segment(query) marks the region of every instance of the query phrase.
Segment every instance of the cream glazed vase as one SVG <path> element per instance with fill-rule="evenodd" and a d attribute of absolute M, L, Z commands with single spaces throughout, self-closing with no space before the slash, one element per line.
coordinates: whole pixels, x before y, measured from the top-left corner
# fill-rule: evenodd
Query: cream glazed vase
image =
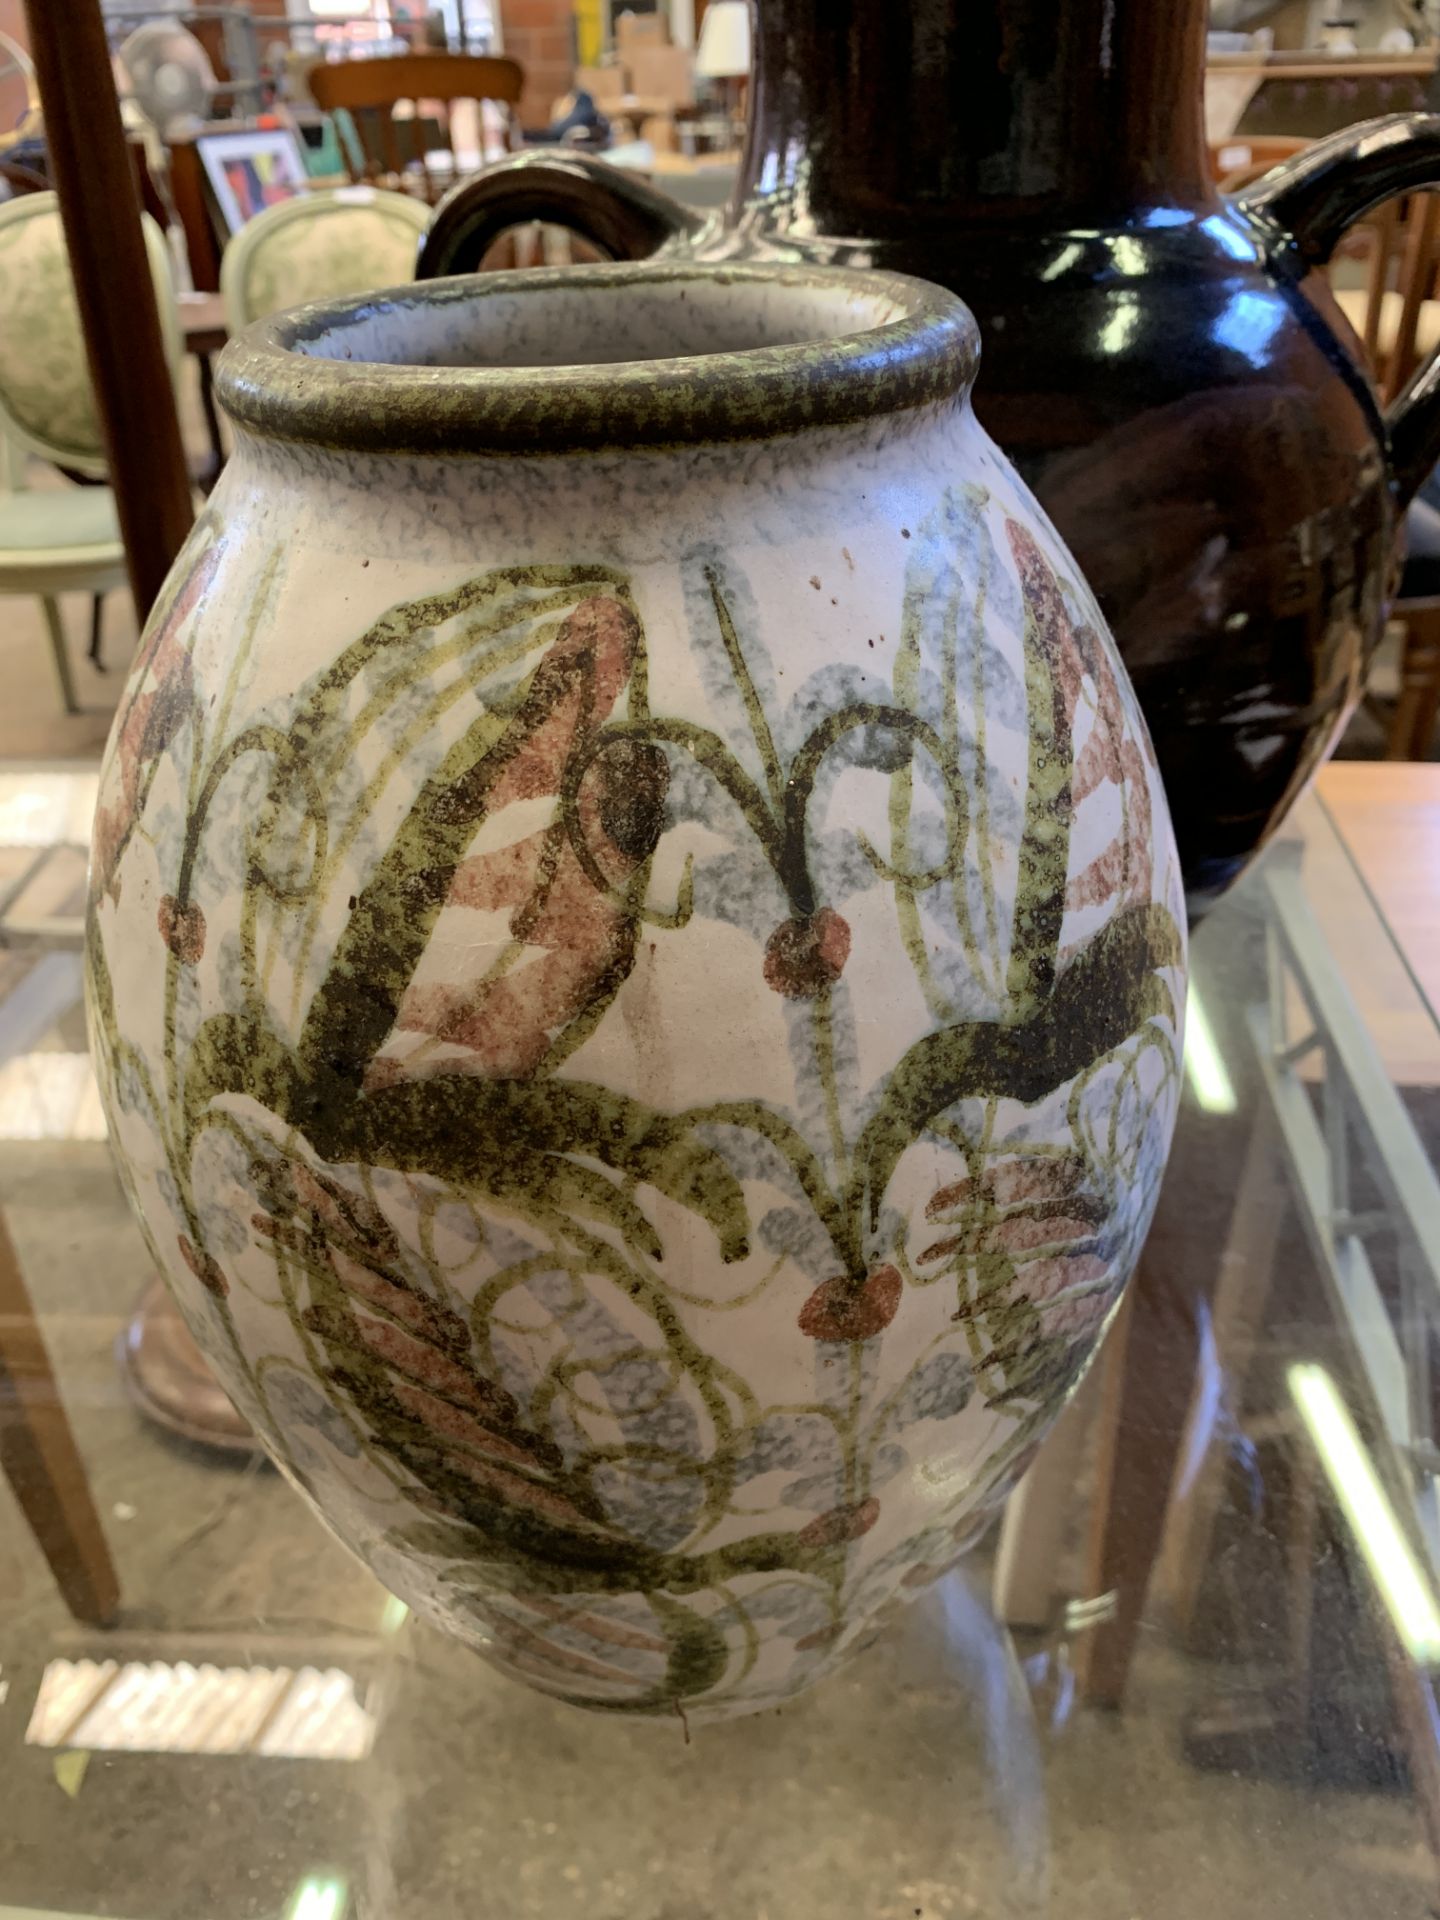
<path fill-rule="evenodd" d="M 94 841 L 87 983 L 101 1082 L 125 1185 L 195 1337 L 287 1476 L 395 1593 L 518 1679 L 588 1707 L 707 1718 L 776 1705 L 825 1674 L 952 1562 L 1008 1491 L 1085 1367 L 1137 1257 L 1154 1205 L 1178 1101 L 1185 953 L 1177 858 L 1144 726 L 1100 614 L 1052 529 L 970 412 L 977 332 L 956 298 L 911 279 L 809 268 L 646 264 L 444 281 L 274 318 L 228 348 L 218 378 L 238 449 L 156 607 L 109 746 Z"/>

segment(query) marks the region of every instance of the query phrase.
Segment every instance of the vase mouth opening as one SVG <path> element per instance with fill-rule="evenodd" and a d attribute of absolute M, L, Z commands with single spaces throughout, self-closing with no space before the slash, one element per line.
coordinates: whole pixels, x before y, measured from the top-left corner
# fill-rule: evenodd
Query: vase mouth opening
<path fill-rule="evenodd" d="M 763 440 L 963 401 L 979 363 L 975 320 L 958 297 L 925 282 L 895 274 L 819 267 L 645 262 L 459 276 L 295 309 L 252 326 L 225 349 L 216 375 L 219 398 L 238 426 L 263 438 L 371 453 L 557 453 Z"/>

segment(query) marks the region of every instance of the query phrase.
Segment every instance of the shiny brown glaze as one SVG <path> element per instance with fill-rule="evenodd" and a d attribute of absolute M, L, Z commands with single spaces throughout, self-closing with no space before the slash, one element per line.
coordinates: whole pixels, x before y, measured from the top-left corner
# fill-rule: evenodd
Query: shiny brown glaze
<path fill-rule="evenodd" d="M 723 219 L 704 224 L 637 180 L 581 156 L 521 155 L 501 163 L 443 203 L 422 254 L 421 276 L 472 269 L 495 234 L 521 217 L 561 218 L 613 252 L 683 251 L 709 260 L 773 256 L 880 266 L 933 279 L 961 293 L 979 318 L 985 353 L 974 402 L 982 420 L 1030 481 L 1097 592 L 1137 687 L 1164 772 L 1194 911 L 1234 878 L 1335 742 L 1384 621 L 1401 508 L 1440 451 L 1440 385 L 1423 374 L 1388 422 L 1358 362 L 1358 348 L 1317 271 L 1347 224 L 1390 194 L 1440 179 L 1440 121 L 1400 115 L 1325 141 L 1239 202 L 1222 201 L 1209 182 L 1201 118 L 1204 0 L 1068 0 L 913 0 L 908 9 L 862 0 L 762 0 L 750 131 L 736 194 Z"/>

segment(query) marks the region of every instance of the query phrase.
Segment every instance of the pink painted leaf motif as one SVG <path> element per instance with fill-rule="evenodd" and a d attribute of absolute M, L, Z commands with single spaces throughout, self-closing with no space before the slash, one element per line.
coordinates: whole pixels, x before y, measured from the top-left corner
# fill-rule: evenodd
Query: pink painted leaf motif
<path fill-rule="evenodd" d="M 595 595 L 571 612 L 535 672 L 536 683 L 554 682 L 555 694 L 494 781 L 474 839 L 482 843 L 457 866 L 430 945 L 401 1000 L 393 1033 L 369 1066 L 366 1089 L 456 1072 L 500 1079 L 531 1076 L 554 1057 L 572 1023 L 611 998 L 633 965 L 638 906 L 628 886 L 653 851 L 663 826 L 670 767 L 660 747 L 624 733 L 596 741 L 628 685 L 640 640 L 636 616 L 616 599 Z M 551 802 L 547 817 L 533 826 L 536 802 Z"/>
<path fill-rule="evenodd" d="M 1107 1213 L 1104 1202 L 1087 1187 L 1085 1162 L 1074 1153 L 1006 1155 L 988 1165 L 978 1182 L 969 1176 L 939 1189 L 926 1206 L 926 1219 L 948 1230 L 917 1254 L 917 1270 L 944 1265 L 956 1274 L 961 1300 L 955 1319 L 972 1322 L 989 1340 L 985 1366 L 1003 1376 L 1004 1389 L 989 1396 L 993 1404 L 1061 1395 L 1113 1304 L 1118 1283 L 1102 1250 Z"/>
<path fill-rule="evenodd" d="M 1071 771 L 1070 804 L 1078 813 L 1086 799 L 1108 785 L 1119 791 L 1120 824 L 1104 847 L 1067 881 L 1065 896 L 1066 909 L 1149 903 L 1153 888 L 1152 811 L 1146 763 L 1154 764 L 1145 735 L 1128 713 L 1112 662 L 1095 628 L 1073 621 L 1053 567 L 1027 529 L 1007 519 L 1007 534 L 1019 570 L 1025 599 L 1040 632 L 1072 738 L 1076 732 L 1089 686 L 1090 724 Z"/>
<path fill-rule="evenodd" d="M 202 601 L 213 581 L 224 551 L 224 541 L 217 540 L 202 552 L 172 588 L 168 601 L 159 611 L 132 676 L 113 747 L 114 765 L 110 780 L 118 775 L 120 793 L 97 810 L 92 843 L 90 887 L 93 899 L 113 888 L 119 860 L 144 804 L 144 789 L 159 757 L 192 710 L 193 692 L 190 649 L 181 641 L 181 630 Z"/>
<path fill-rule="evenodd" d="M 801 1332 L 821 1342 L 862 1342 L 878 1336 L 892 1321 L 899 1306 L 903 1290 L 901 1276 L 894 1266 L 886 1265 L 874 1270 L 859 1287 L 842 1274 L 826 1281 L 814 1290 L 802 1307 L 798 1322 Z"/>
<path fill-rule="evenodd" d="M 229 1292 L 229 1282 L 220 1266 L 208 1253 L 196 1248 L 185 1234 L 177 1235 L 178 1249 L 185 1264 L 207 1290 L 217 1298 L 224 1298 Z"/>
<path fill-rule="evenodd" d="M 799 1544 L 807 1548 L 820 1548 L 851 1543 L 867 1534 L 878 1521 L 880 1510 L 879 1500 L 873 1496 L 860 1503 L 838 1506 L 819 1516 L 800 1529 L 796 1537 Z"/>
<path fill-rule="evenodd" d="M 251 1225 L 305 1273 L 310 1297 L 299 1321 L 319 1344 L 325 1371 L 377 1445 L 408 1469 L 424 1490 L 416 1501 L 437 1513 L 461 1518 L 497 1505 L 531 1513 L 563 1525 L 594 1526 L 595 1515 L 587 1502 L 573 1498 L 563 1485 L 564 1458 L 555 1443 L 524 1426 L 515 1396 L 476 1364 L 468 1325 L 461 1314 L 417 1285 L 405 1270 L 398 1241 L 378 1205 L 293 1156 L 254 1168 L 265 1204 Z"/>
<path fill-rule="evenodd" d="M 182 907 L 175 897 L 167 894 L 162 898 L 157 914 L 157 925 L 162 941 L 170 952 L 184 964 L 195 964 L 205 954 L 206 922 L 203 911 L 196 902 Z"/>

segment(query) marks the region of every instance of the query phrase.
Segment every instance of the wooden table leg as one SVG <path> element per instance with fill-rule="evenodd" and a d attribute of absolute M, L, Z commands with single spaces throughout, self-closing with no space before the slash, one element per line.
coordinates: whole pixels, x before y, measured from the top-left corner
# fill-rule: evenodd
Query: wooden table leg
<path fill-rule="evenodd" d="M 1188 1417 L 1185 1449 L 1195 1468 L 1183 1500 L 1177 1498 L 1158 1573 L 1170 1622 L 1183 1637 L 1192 1630 L 1197 1596 L 1214 1551 L 1216 1529 L 1223 1507 L 1230 1447 L 1216 1442 L 1212 1428 L 1222 1413 L 1221 1394 L 1229 1401 L 1227 1427 L 1240 1424 L 1245 1384 L 1262 1331 L 1280 1235 L 1288 1214 L 1289 1194 L 1281 1161 L 1278 1132 L 1268 1103 L 1261 1107 L 1250 1133 L 1242 1175 L 1219 1269 L 1209 1344 L 1215 1362 L 1201 1373 Z"/>
<path fill-rule="evenodd" d="M 143 231 L 139 193 L 125 138 L 100 0 L 72 0 L 61 8 L 42 0 L 24 0 L 30 51 L 44 108 L 48 166 L 57 192 L 137 616 L 142 625 L 193 523 L 193 508 L 171 377 Z"/>
<path fill-rule="evenodd" d="M 1214 1351 L 1228 1372 L 1247 1367 L 1267 1289 L 1281 1213 L 1272 1122 L 1263 1113 L 1244 1137 L 1232 1123 L 1196 1117 L 1177 1146 L 1144 1254 L 1103 1354 L 1095 1477 L 1082 1595 L 1093 1623 L 1075 1640 L 1079 1696 L 1090 1705 L 1120 1707 L 1151 1580 L 1165 1535 L 1180 1462 L 1208 1436 L 1209 1420 L 1195 1386 L 1216 1390 Z M 1227 1186 L 1233 1195 L 1227 1236 L 1220 1246 L 1197 1224 L 1195 1193 L 1201 1190 L 1221 1222 Z M 1205 1485 L 1204 1524 L 1184 1530 L 1207 1551 L 1219 1481 Z M 1211 1352 L 1204 1381 L 1200 1363 Z M 1180 1563 L 1193 1568 L 1193 1552 Z"/>
<path fill-rule="evenodd" d="M 1440 709 L 1440 606 L 1429 604 L 1399 610 L 1406 623 L 1401 659 L 1401 684 L 1385 750 L 1386 760 L 1425 760 L 1429 754 Z"/>
<path fill-rule="evenodd" d="M 88 1486 L 86 1473 L 59 1396 L 57 1384 L 8 1230 L 0 1215 L 0 1465 L 36 1537 L 72 1615 L 88 1623 L 103 1625 L 112 1621 L 119 1602 L 118 1580 Z"/>
<path fill-rule="evenodd" d="M 1164 1245 L 1152 1241 L 1133 1280 L 1104 1354 L 1095 1493 L 1088 1547 L 1084 1596 L 1091 1604 L 1107 1598 L 1111 1607 L 1076 1640 L 1076 1668 L 1080 1697 L 1087 1705 L 1120 1707 L 1138 1637 L 1151 1572 L 1158 1554 L 1187 1423 L 1199 1347 L 1194 1301 L 1172 1281 Z"/>
<path fill-rule="evenodd" d="M 1006 1503 L 996 1556 L 993 1584 L 993 1606 L 997 1617 L 1011 1629 L 1043 1631 L 1054 1626 L 1064 1597 L 1061 1588 L 1066 1544 L 1073 1536 L 1076 1500 L 1090 1431 L 1094 1425 L 1104 1360 L 1093 1367 L 1071 1402 L 1061 1414 L 1035 1460 Z"/>

